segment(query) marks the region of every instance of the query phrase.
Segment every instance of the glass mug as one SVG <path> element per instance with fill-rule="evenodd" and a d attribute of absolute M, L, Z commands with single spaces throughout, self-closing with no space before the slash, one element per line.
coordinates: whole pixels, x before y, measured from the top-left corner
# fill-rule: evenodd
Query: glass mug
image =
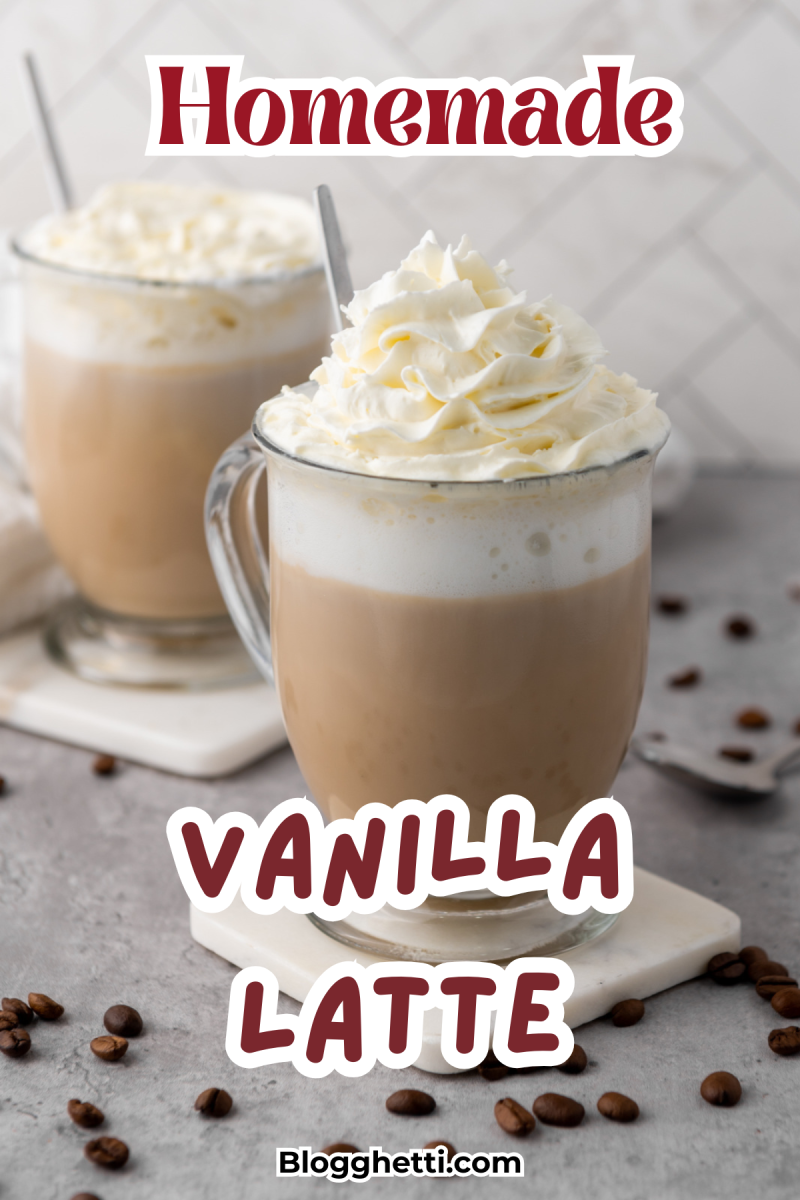
<path fill-rule="evenodd" d="M 203 503 L 210 472 L 223 450 L 250 425 L 257 407 L 283 384 L 303 380 L 317 363 L 329 340 L 329 304 L 321 265 L 229 282 L 177 283 L 113 277 L 43 262 L 15 244 L 21 264 L 24 317 L 24 439 L 31 484 L 50 545 L 78 588 L 79 597 L 55 613 L 44 634 L 50 655 L 82 677 L 98 682 L 184 688 L 227 684 L 257 677 L 228 616 L 210 564 L 204 533 Z"/>
<path fill-rule="evenodd" d="M 523 794 L 536 808 L 536 839 L 555 842 L 581 805 L 608 794 L 632 735 L 643 689 L 648 643 L 652 471 L 657 449 L 611 465 L 511 481 L 440 482 L 379 478 L 318 465 L 281 450 L 264 435 L 255 420 L 253 435 L 233 443 L 212 474 L 206 505 L 207 538 L 219 584 L 238 630 L 261 673 L 276 685 L 291 746 L 312 794 L 328 819 L 348 817 L 369 801 L 429 800 L 440 793 L 457 794 L 470 806 L 470 837 L 482 838 L 487 808 L 501 794 Z M 466 892 L 447 899 L 430 899 L 411 913 L 386 907 L 376 914 L 314 924 L 348 945 L 388 957 L 437 962 L 459 959 L 498 961 L 531 953 L 558 953 L 599 935 L 616 919 L 592 910 L 577 917 L 559 914 L 540 891 L 511 899 Z M 269 559 L 257 535 L 255 489 L 266 464 L 269 508 Z"/>

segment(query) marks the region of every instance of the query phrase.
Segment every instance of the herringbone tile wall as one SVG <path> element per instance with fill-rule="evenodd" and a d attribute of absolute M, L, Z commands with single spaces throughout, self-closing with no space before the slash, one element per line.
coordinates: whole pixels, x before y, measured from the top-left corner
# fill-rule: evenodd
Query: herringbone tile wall
<path fill-rule="evenodd" d="M 78 196 L 82 199 L 107 178 L 147 176 L 285 189 L 303 193 L 325 180 L 334 190 L 351 253 L 356 287 L 394 265 L 429 226 L 447 241 L 466 233 L 493 259 L 505 256 L 532 297 L 552 292 L 584 313 L 601 331 L 615 368 L 628 370 L 661 393 L 662 401 L 706 461 L 800 464 L 800 47 L 800 0 L 403 0 L 88 0 L 0 0 L 0 227 L 15 228 L 47 211 L 48 201 L 18 79 L 17 58 L 27 48 L 38 57 Z M 662 159 L 261 159 L 147 160 L 143 154 L 150 111 L 145 53 L 245 53 L 245 73 L 281 76 L 361 75 L 376 81 L 398 74 L 519 78 L 537 72 L 568 83 L 582 75 L 582 53 L 636 53 L 634 75 L 663 74 L 679 81 L 686 94 L 685 137 L 676 151 Z"/>

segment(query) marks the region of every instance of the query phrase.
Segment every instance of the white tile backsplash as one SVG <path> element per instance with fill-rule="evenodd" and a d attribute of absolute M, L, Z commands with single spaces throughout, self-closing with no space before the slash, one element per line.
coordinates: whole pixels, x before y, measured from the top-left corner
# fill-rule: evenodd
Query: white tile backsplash
<path fill-rule="evenodd" d="M 104 178 L 142 176 L 288 190 L 307 195 L 321 181 L 334 188 L 357 287 L 393 266 L 429 226 L 446 240 L 467 232 L 482 251 L 511 261 L 516 285 L 535 297 L 551 292 L 586 312 L 602 333 L 612 367 L 628 370 L 661 393 L 662 402 L 705 460 L 721 463 L 750 461 L 800 464 L 800 142 L 795 131 L 800 102 L 800 0 L 492 0 L 292 0 L 0 0 L 0 228 L 18 227 L 47 211 L 48 199 L 18 80 L 18 55 L 31 48 L 37 55 L 78 196 L 84 199 Z M 537 72 L 568 83 L 583 74 L 583 53 L 636 53 L 635 75 L 662 74 L 680 81 L 686 92 L 685 140 L 662 159 L 289 159 L 147 160 L 143 153 L 150 108 L 144 55 L 157 52 L 244 53 L 247 74 L 363 76 L 378 81 L 396 74 L 499 76 L 512 80 Z"/>

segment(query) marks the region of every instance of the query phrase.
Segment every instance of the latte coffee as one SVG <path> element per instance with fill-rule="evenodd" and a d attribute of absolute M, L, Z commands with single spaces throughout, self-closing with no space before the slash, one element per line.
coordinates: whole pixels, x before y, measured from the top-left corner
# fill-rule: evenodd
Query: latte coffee
<path fill-rule="evenodd" d="M 328 343 L 329 310 L 322 268 L 315 264 L 317 236 L 310 204 L 287 197 L 132 183 L 103 189 L 85 208 L 47 218 L 32 229 L 17 248 L 22 264 L 25 307 L 25 444 L 31 484 L 51 548 L 78 588 L 81 599 L 53 619 L 45 642 L 55 657 L 87 678 L 164 686 L 200 686 L 248 675 L 252 670 L 228 619 L 206 548 L 203 511 L 206 486 L 215 463 L 227 445 L 248 429 L 258 406 L 281 389 L 304 379 Z"/>

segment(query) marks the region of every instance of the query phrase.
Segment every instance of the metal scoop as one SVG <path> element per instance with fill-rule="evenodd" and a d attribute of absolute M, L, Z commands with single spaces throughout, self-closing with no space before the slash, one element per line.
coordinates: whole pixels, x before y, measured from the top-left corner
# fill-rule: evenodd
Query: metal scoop
<path fill-rule="evenodd" d="M 699 751 L 665 742 L 636 737 L 631 744 L 631 748 L 637 756 L 664 775 L 687 786 L 731 797 L 755 797 L 772 795 L 779 786 L 781 773 L 793 765 L 800 765 L 800 738 L 795 738 L 778 752 L 755 763 L 738 763 L 707 755 Z"/>

